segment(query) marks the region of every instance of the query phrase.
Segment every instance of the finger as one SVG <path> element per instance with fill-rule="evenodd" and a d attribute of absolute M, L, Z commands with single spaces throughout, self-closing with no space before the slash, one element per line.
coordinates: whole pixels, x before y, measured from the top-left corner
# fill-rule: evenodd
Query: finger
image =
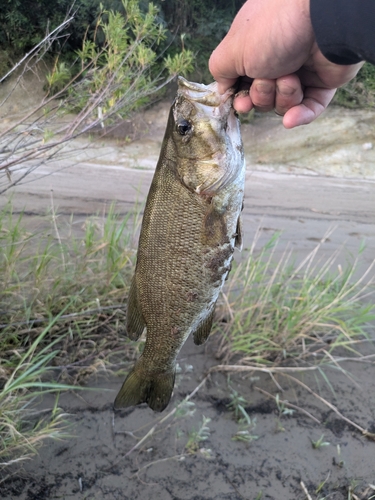
<path fill-rule="evenodd" d="M 266 79 L 254 79 L 253 83 L 250 89 L 250 98 L 254 106 L 258 111 L 265 112 L 270 111 L 274 109 L 275 102 L 276 84 L 276 80 Z"/>
<path fill-rule="evenodd" d="M 275 106 L 274 108 L 276 113 L 280 115 L 284 115 L 288 110 L 298 105 L 302 102 L 304 95 L 302 88 L 301 83 L 297 75 L 291 74 L 276 80 L 276 89 Z"/>
<path fill-rule="evenodd" d="M 288 110 L 284 115 L 283 122 L 284 127 L 288 129 L 293 128 L 297 126 L 311 123 L 313 121 L 325 110 L 332 99 L 337 89 L 325 89 L 312 87 L 305 89 L 304 96 L 302 103 Z"/>
<path fill-rule="evenodd" d="M 248 113 L 254 107 L 249 94 L 249 90 L 241 90 L 236 94 L 233 102 L 233 106 L 235 110 L 239 113 Z"/>
<path fill-rule="evenodd" d="M 235 85 L 238 77 L 240 76 L 237 72 L 234 66 L 231 62 L 231 57 L 228 57 L 228 49 L 223 48 L 223 41 L 213 52 L 210 57 L 209 62 L 209 69 L 213 77 L 218 83 L 218 90 L 220 94 L 224 94 L 228 89 Z"/>

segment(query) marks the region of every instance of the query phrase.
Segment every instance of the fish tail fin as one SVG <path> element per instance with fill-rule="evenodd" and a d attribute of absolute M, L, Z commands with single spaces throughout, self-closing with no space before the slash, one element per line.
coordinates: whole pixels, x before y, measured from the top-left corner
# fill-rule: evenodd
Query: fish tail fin
<path fill-rule="evenodd" d="M 155 374 L 146 372 L 141 368 L 142 363 L 138 362 L 129 373 L 122 386 L 115 400 L 114 405 L 115 408 L 125 408 L 146 402 L 151 409 L 158 412 L 163 411 L 169 403 L 173 390 L 175 379 L 175 370 Z"/>

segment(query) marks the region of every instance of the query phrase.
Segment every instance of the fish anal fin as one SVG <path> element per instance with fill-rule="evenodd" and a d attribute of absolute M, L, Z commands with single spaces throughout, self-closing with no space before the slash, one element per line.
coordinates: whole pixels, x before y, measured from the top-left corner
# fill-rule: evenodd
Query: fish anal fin
<path fill-rule="evenodd" d="M 240 214 L 237 221 L 236 233 L 235 240 L 235 247 L 239 249 L 240 251 L 242 248 L 243 242 L 243 238 L 242 233 L 243 235 L 242 226 L 242 218 Z"/>
<path fill-rule="evenodd" d="M 212 327 L 213 319 L 214 318 L 215 306 L 210 313 L 207 316 L 200 324 L 193 334 L 194 342 L 196 345 L 200 345 L 205 343 L 207 340 L 211 331 Z"/>
<path fill-rule="evenodd" d="M 135 277 L 133 277 L 129 293 L 127 307 L 126 330 L 127 336 L 132 340 L 138 340 L 142 333 L 146 325 L 139 304 L 137 296 L 137 289 L 135 279 Z"/>
<path fill-rule="evenodd" d="M 163 411 L 169 403 L 173 390 L 175 379 L 175 370 L 159 373 L 147 373 L 141 367 L 142 363 L 138 362 L 130 372 L 124 382 L 115 400 L 114 405 L 116 409 L 121 408 L 125 408 L 146 402 L 150 408 L 157 412 Z"/>

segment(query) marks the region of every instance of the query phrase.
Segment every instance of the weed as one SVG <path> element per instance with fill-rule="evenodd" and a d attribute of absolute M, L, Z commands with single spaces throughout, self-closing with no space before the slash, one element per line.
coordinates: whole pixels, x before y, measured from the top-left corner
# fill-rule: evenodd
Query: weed
<path fill-rule="evenodd" d="M 189 435 L 187 443 L 185 447 L 186 451 L 191 454 L 195 453 L 199 450 L 201 441 L 205 441 L 209 438 L 210 434 L 210 430 L 208 426 L 211 420 L 210 418 L 203 416 L 202 418 L 202 422 L 198 430 L 193 430 Z"/>
<path fill-rule="evenodd" d="M 231 393 L 231 401 L 227 404 L 228 409 L 234 413 L 234 417 L 237 423 L 246 423 L 247 425 L 251 425 L 251 419 L 245 409 L 245 405 L 247 404 L 246 400 L 241 396 L 239 394 L 236 390 L 229 386 Z"/>
<path fill-rule="evenodd" d="M 276 404 L 278 409 L 280 419 L 283 416 L 291 416 L 296 411 L 292 409 L 287 407 L 286 406 L 286 402 L 280 400 L 279 394 L 276 394 L 275 399 Z"/>
<path fill-rule="evenodd" d="M 324 440 L 324 434 L 322 434 L 320 438 L 315 441 L 311 439 L 312 447 L 315 449 L 321 449 L 322 447 L 329 446 L 330 444 L 329 442 L 325 441 Z"/>
<path fill-rule="evenodd" d="M 254 431 L 254 430 L 256 426 L 256 418 L 251 419 L 251 420 L 249 424 L 241 423 L 239 424 L 239 428 L 237 432 L 232 436 L 232 440 L 235 441 L 239 441 L 249 443 L 258 439 L 260 437 L 252 432 Z"/>
<path fill-rule="evenodd" d="M 175 414 L 175 418 L 184 418 L 189 417 L 194 415 L 195 411 L 195 403 L 191 401 L 187 401 L 185 400 L 178 404 Z"/>
<path fill-rule="evenodd" d="M 318 486 L 315 492 L 316 494 L 320 493 L 329 479 L 331 474 L 329 470 L 327 477 L 318 485 Z M 327 444 L 329 444 L 328 442 Z"/>
<path fill-rule="evenodd" d="M 228 385 L 231 392 L 230 395 L 231 399 L 227 406 L 229 410 L 233 412 L 233 416 L 239 427 L 237 432 L 232 436 L 232 440 L 237 441 L 247 442 L 248 443 L 259 438 L 255 435 L 252 432 L 256 426 L 256 418 L 251 419 L 245 408 L 247 401 L 234 389 Z"/>

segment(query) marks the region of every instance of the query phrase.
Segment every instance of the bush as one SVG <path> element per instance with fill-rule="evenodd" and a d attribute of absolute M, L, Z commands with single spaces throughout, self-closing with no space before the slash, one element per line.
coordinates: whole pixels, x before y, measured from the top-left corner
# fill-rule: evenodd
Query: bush
<path fill-rule="evenodd" d="M 337 91 L 334 101 L 334 103 L 348 108 L 371 107 L 375 107 L 375 67 L 369 63 L 365 63 L 356 78 Z"/>

